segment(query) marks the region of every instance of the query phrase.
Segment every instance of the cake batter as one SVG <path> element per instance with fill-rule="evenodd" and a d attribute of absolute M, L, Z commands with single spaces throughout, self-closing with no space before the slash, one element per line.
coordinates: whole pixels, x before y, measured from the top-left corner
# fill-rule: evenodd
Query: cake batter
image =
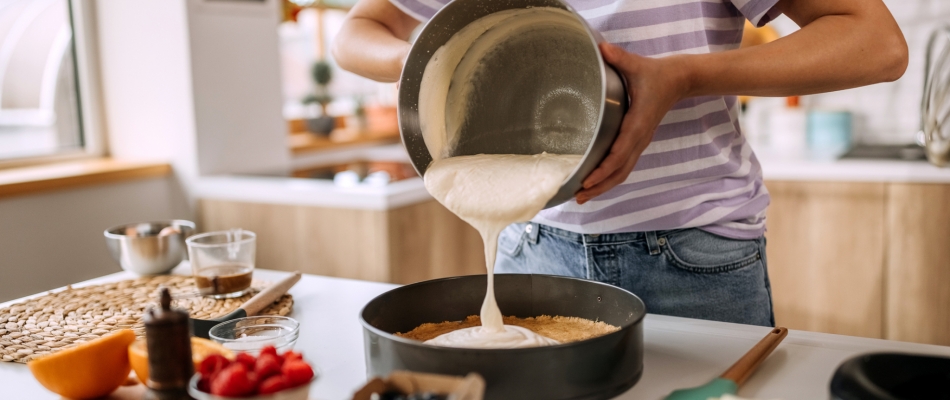
<path fill-rule="evenodd" d="M 430 194 L 451 211 L 479 231 L 484 243 L 488 283 L 487 292 L 480 312 L 481 326 L 457 330 L 432 339 L 424 343 L 453 347 L 500 348 L 528 347 L 557 344 L 555 340 L 544 337 L 524 328 L 503 324 L 503 318 L 494 296 L 493 275 L 498 236 L 503 229 L 512 223 L 529 220 L 537 214 L 554 195 L 582 158 L 577 155 L 556 155 L 544 153 L 536 155 L 505 155 L 489 154 L 438 159 L 429 167 L 424 176 L 425 185 Z"/>

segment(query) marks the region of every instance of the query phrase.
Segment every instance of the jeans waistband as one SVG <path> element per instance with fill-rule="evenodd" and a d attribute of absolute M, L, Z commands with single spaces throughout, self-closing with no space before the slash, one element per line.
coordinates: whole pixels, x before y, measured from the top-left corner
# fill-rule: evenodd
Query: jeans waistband
<path fill-rule="evenodd" d="M 583 234 L 565 230 L 533 222 L 528 223 L 533 226 L 532 230 L 549 234 L 555 235 L 584 244 L 611 244 L 635 242 L 648 242 L 652 250 L 658 237 L 661 237 L 691 228 L 667 230 L 636 232 L 611 233 L 597 234 Z"/>

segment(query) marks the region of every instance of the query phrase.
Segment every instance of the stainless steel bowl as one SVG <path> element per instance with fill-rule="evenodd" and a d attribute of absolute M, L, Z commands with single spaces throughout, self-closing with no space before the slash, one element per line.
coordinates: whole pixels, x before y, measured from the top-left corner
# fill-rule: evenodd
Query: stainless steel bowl
<path fill-rule="evenodd" d="M 424 141 L 420 123 L 419 106 L 420 88 L 426 66 L 433 54 L 457 32 L 478 19 L 500 11 L 537 7 L 554 7 L 569 11 L 581 22 L 586 34 L 580 34 L 573 30 L 539 27 L 507 39 L 482 58 L 480 74 L 468 99 L 468 105 L 455 147 L 445 152 L 450 156 L 485 154 L 538 154 L 542 152 L 584 155 L 581 162 L 546 206 L 551 207 L 570 200 L 582 187 L 581 183 L 606 156 L 617 134 L 629 100 L 621 76 L 603 60 L 597 44 L 604 41 L 569 5 L 559 0 L 455 0 L 444 7 L 427 23 L 412 46 L 400 82 L 398 114 L 402 140 L 418 173 L 423 176 L 433 159 Z"/>
<path fill-rule="evenodd" d="M 143 275 L 150 275 L 167 273 L 187 257 L 185 239 L 195 233 L 195 225 L 192 221 L 180 220 L 170 220 L 172 221 L 137 223 L 122 225 L 110 228 L 104 231 L 105 240 L 111 255 L 121 266 L 124 270 Z"/>

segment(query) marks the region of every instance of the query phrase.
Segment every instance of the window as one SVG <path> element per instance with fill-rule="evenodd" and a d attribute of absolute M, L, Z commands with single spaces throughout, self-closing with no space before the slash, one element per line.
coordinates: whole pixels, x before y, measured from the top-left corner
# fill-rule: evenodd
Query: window
<path fill-rule="evenodd" d="M 80 70 L 86 69 L 77 62 L 79 43 L 84 35 L 73 26 L 83 26 L 82 18 L 85 1 L 53 0 L 8 0 L 0 2 L 0 165 L 42 159 L 50 159 L 79 156 L 97 152 L 96 134 L 88 130 L 89 124 L 84 122 L 84 104 L 79 85 L 88 83 L 80 79 Z"/>

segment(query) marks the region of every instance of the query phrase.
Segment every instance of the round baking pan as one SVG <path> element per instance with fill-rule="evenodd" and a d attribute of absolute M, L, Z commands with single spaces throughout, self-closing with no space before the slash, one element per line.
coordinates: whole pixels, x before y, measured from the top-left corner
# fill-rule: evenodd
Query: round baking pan
<path fill-rule="evenodd" d="M 368 376 L 385 376 L 396 370 L 404 370 L 462 376 L 472 372 L 480 373 L 487 380 L 485 399 L 607 399 L 626 391 L 638 381 L 642 373 L 644 302 L 628 291 L 598 282 L 558 276 L 525 274 L 500 274 L 495 276 L 496 299 L 504 315 L 524 318 L 544 315 L 580 317 L 621 327 L 619 331 L 592 339 L 552 346 L 514 349 L 470 349 L 433 346 L 393 335 L 398 332 L 407 332 L 423 323 L 461 320 L 470 315 L 478 315 L 486 290 L 486 275 L 479 275 L 431 280 L 397 288 L 380 295 L 368 303 L 361 313 Z"/>

